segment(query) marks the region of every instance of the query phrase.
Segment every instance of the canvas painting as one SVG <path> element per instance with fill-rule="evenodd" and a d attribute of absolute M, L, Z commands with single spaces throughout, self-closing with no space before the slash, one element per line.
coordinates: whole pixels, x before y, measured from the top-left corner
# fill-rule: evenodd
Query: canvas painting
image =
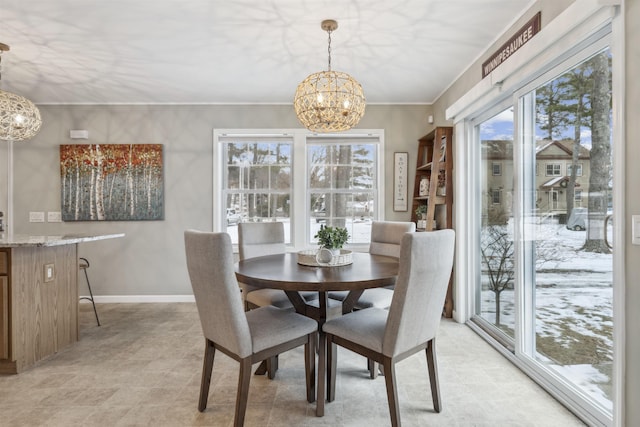
<path fill-rule="evenodd" d="M 61 200 L 62 221 L 116 221 L 139 220 L 162 220 L 164 211 L 163 164 L 163 146 L 159 144 L 70 144 L 60 146 Z"/>

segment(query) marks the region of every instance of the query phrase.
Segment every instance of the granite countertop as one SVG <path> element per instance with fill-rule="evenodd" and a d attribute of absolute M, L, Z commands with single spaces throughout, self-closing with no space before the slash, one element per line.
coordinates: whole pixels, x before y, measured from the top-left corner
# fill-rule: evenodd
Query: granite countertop
<path fill-rule="evenodd" d="M 124 237 L 125 233 L 101 234 L 103 235 L 80 234 L 54 235 L 27 235 L 0 233 L 0 248 L 7 248 L 25 246 L 55 246 L 102 240 L 115 238 Z"/>

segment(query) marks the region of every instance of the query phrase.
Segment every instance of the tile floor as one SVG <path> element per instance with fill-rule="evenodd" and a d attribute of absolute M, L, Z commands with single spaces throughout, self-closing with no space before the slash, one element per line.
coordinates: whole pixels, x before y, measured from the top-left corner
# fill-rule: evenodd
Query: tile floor
<path fill-rule="evenodd" d="M 171 304 L 98 304 L 102 326 L 97 328 L 90 304 L 81 304 L 81 340 L 20 375 L 0 375 L 0 426 L 232 426 L 237 380 L 237 363 L 220 353 L 216 355 L 208 408 L 204 413 L 197 412 L 197 405 L 202 357 L 204 345 L 195 304 L 175 303 Z M 466 326 L 443 319 L 439 333 L 437 351 L 444 411 L 436 415 L 432 409 L 425 358 L 418 354 L 397 365 L 402 422 L 407 426 L 580 426 L 581 422 L 488 345 Z M 303 355 L 301 348 L 282 355 L 279 370 L 274 381 L 262 376 L 252 376 L 246 422 L 246 426 L 389 426 L 384 379 L 368 380 L 365 359 L 345 350 L 339 350 L 336 400 L 326 405 L 326 415 L 321 418 L 315 417 L 315 404 L 305 402 Z"/>

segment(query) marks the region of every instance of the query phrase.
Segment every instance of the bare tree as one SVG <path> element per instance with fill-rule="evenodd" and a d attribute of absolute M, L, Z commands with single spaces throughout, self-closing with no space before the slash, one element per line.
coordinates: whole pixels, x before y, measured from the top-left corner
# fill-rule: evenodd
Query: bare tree
<path fill-rule="evenodd" d="M 501 295 L 506 290 L 513 290 L 513 282 L 515 271 L 515 250 L 513 232 L 509 225 L 497 225 L 493 224 L 482 228 L 481 235 L 481 244 L 482 268 L 488 279 L 488 290 L 495 294 L 495 326 L 501 326 Z M 540 236 L 536 241 L 533 249 L 534 263 L 537 269 L 550 262 L 564 260 L 553 240 L 545 239 Z"/>
<path fill-rule="evenodd" d="M 512 234 L 506 226 L 490 225 L 482 229 L 481 246 L 482 263 L 489 280 L 489 290 L 495 294 L 495 322 L 498 327 L 501 323 L 501 295 L 504 290 L 509 289 L 513 289 L 514 265 L 514 242 Z"/>

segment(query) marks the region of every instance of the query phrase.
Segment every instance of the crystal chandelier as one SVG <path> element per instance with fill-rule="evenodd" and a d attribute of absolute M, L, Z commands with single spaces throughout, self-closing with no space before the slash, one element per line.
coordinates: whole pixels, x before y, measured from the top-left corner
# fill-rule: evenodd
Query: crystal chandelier
<path fill-rule="evenodd" d="M 314 132 L 336 132 L 348 130 L 357 124 L 365 113 L 365 97 L 361 85 L 347 73 L 331 70 L 331 33 L 339 26 L 335 20 L 323 20 L 320 27 L 328 33 L 328 70 L 312 74 L 298 85 L 294 99 L 294 109 L 299 120 L 306 128 Z"/>
<path fill-rule="evenodd" d="M 9 92 L 0 89 L 0 140 L 15 141 L 23 141 L 31 138 L 37 134 L 40 129 L 42 122 L 39 110 L 31 101 L 22 96 Z M 0 43 L 0 64 L 1 66 L 2 53 L 10 49 L 8 45 Z"/>

